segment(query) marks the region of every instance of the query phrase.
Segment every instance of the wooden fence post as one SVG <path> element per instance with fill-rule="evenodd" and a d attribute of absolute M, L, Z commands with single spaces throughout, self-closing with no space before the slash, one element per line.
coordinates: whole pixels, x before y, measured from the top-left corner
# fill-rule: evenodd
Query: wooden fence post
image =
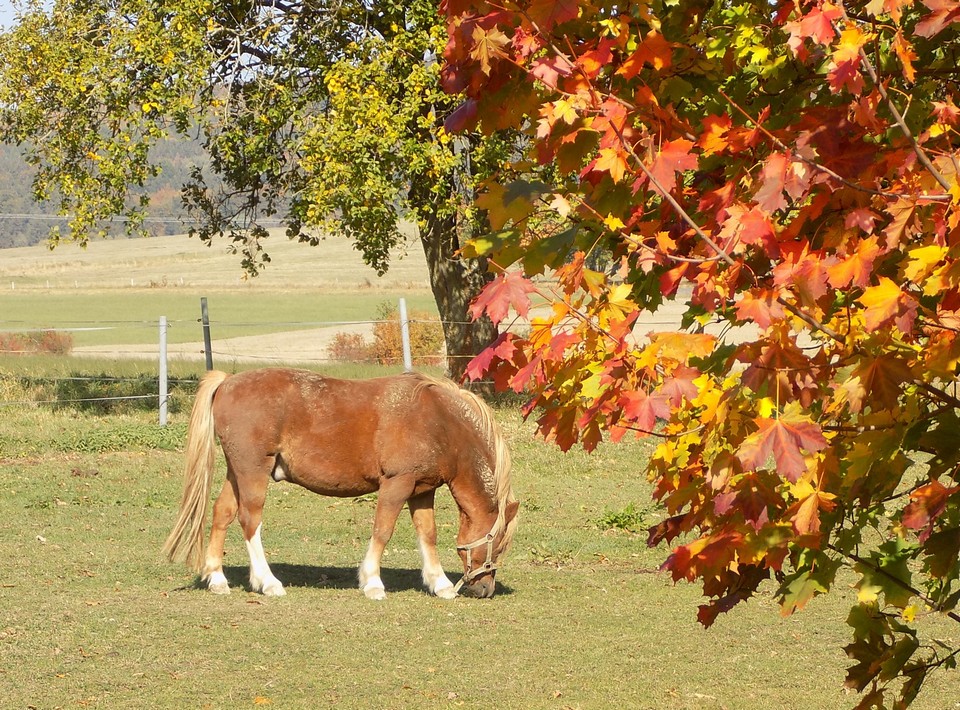
<path fill-rule="evenodd" d="M 213 370 L 212 348 L 211 344 L 210 325 L 208 312 L 207 297 L 201 297 L 201 318 L 204 344 L 204 348 L 206 367 L 207 371 Z"/>

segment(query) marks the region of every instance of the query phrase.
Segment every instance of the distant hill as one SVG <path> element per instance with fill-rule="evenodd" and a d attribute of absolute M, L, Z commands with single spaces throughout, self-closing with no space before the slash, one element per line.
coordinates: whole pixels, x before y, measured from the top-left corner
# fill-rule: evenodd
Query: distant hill
<path fill-rule="evenodd" d="M 24 160 L 17 146 L 0 144 L 0 249 L 33 245 L 45 240 L 51 227 L 59 221 L 56 215 L 56 204 L 52 202 L 39 204 L 32 200 L 31 186 L 34 170 Z M 187 230 L 186 215 L 181 205 L 180 191 L 193 166 L 207 164 L 208 160 L 199 143 L 183 139 L 165 141 L 155 147 L 151 157 L 161 165 L 162 173 L 143 188 L 150 198 L 149 216 L 152 220 L 146 227 L 155 235 L 177 234 Z M 123 225 L 118 223 L 112 231 L 119 236 L 123 234 Z"/>

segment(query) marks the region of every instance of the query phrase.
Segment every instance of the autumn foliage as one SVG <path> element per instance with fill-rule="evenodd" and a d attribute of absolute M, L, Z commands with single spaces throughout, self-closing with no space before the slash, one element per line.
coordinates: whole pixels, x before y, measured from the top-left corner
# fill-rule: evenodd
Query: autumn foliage
<path fill-rule="evenodd" d="M 473 377 L 492 376 L 500 387 L 527 392 L 541 432 L 565 449 L 629 435 L 658 437 L 648 474 L 670 517 L 651 531 L 651 542 L 675 545 L 663 567 L 677 580 L 698 581 L 707 599 L 698 616 L 706 626 L 771 580 L 785 615 L 839 584 L 856 584 L 847 684 L 861 692 L 861 707 L 910 704 L 934 667 L 953 667 L 959 650 L 924 636 L 923 620 L 934 614 L 960 622 L 960 401 L 956 391 L 960 324 L 960 10 L 957 0 L 838 2 L 480 2 L 449 0 L 445 86 L 467 98 L 447 122 L 448 130 L 524 128 L 530 150 L 478 197 L 494 232 L 476 237 L 463 254 L 486 256 L 503 271 L 473 306 L 496 321 L 527 312 L 535 291 L 551 306 L 535 313 L 528 338 L 504 333 L 469 369 Z M 635 327 L 641 312 L 656 310 L 666 299 L 685 303 L 684 330 L 648 333 Z M 530 277 L 550 271 L 557 287 L 535 286 Z M 613 260 L 605 272 L 589 266 L 600 252 Z"/>

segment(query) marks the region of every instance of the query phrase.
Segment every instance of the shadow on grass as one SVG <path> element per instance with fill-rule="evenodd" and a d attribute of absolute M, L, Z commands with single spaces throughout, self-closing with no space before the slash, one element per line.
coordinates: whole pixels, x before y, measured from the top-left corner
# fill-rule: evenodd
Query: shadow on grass
<path fill-rule="evenodd" d="M 273 573 L 286 588 L 346 589 L 358 589 L 357 567 L 338 567 L 274 563 L 270 565 Z M 381 578 L 388 593 L 412 590 L 426 592 L 419 569 L 403 569 L 383 567 L 381 571 Z M 249 568 L 245 566 L 224 566 L 224 573 L 232 588 L 249 590 Z M 497 581 L 496 595 L 513 595 L 514 589 Z M 205 588 L 198 577 L 195 582 L 195 588 Z M 460 579 L 458 575 L 449 575 L 454 584 Z"/>

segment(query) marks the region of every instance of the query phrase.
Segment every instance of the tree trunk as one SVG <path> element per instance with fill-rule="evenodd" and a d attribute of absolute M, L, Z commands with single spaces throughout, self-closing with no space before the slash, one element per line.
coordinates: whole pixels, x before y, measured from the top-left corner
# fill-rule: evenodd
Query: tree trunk
<path fill-rule="evenodd" d="M 455 381 L 462 382 L 466 367 L 471 359 L 491 343 L 498 335 L 497 329 L 487 317 L 473 322 L 467 308 L 490 278 L 484 260 L 464 260 L 457 257 L 456 252 L 459 247 L 457 216 L 440 217 L 434 214 L 426 217 L 420 229 L 420 238 L 427 261 L 431 286 L 443 326 L 447 355 L 447 368 L 449 376 Z"/>

